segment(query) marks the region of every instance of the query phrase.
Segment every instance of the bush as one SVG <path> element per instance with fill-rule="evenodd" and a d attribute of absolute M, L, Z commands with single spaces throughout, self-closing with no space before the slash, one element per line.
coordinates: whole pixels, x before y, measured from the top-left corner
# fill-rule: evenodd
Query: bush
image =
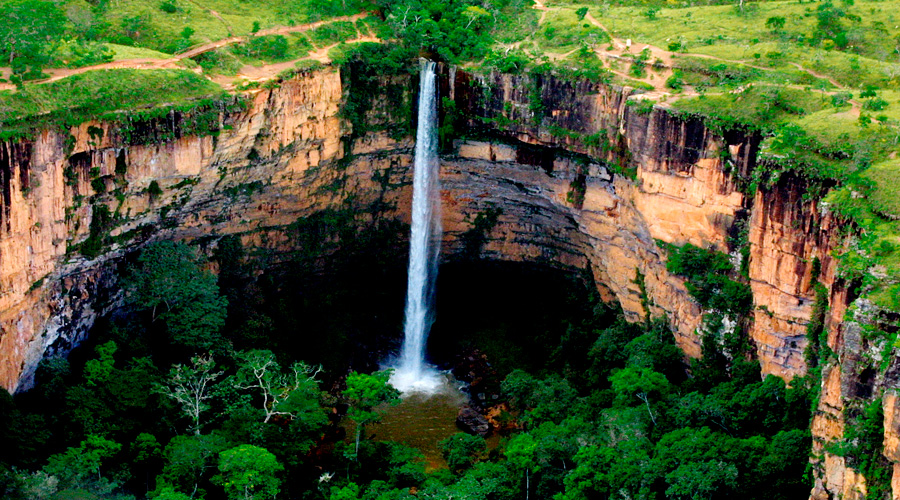
<path fill-rule="evenodd" d="M 839 92 L 831 95 L 831 102 L 833 107 L 840 107 L 848 104 L 853 97 L 852 93 L 846 92 Z"/>
<path fill-rule="evenodd" d="M 733 269 L 727 254 L 701 248 L 688 243 L 681 247 L 663 243 L 669 254 L 667 270 L 671 273 L 683 276 L 688 280 L 685 285 L 689 293 L 705 308 L 741 315 L 749 312 L 752 301 L 752 294 L 749 285 L 735 281 L 727 277 L 727 273 Z"/>
<path fill-rule="evenodd" d="M 486 449 L 485 440 L 480 437 L 460 432 L 443 440 L 439 444 L 442 454 L 447 461 L 449 468 L 455 472 L 459 472 L 471 467 L 477 460 L 481 458 Z"/>
<path fill-rule="evenodd" d="M 164 12 L 171 14 L 177 12 L 178 8 L 173 2 L 169 1 L 165 1 L 160 4 L 159 8 Z"/>
<path fill-rule="evenodd" d="M 766 27 L 774 30 L 778 30 L 782 29 L 785 25 L 786 20 L 785 17 L 775 16 L 767 19 L 765 25 Z"/>
<path fill-rule="evenodd" d="M 865 98 L 876 97 L 876 92 L 878 89 L 878 87 L 871 85 L 867 85 L 864 90 L 860 93 L 860 98 Z"/>
<path fill-rule="evenodd" d="M 289 44 L 287 38 L 281 35 L 268 35 L 264 36 L 252 37 L 249 42 L 234 46 L 234 52 L 240 55 L 265 59 L 284 59 L 287 55 Z"/>
<path fill-rule="evenodd" d="M 676 72 L 667 79 L 665 83 L 666 87 L 667 87 L 673 90 L 678 91 L 682 90 L 684 83 L 680 73 Z"/>
<path fill-rule="evenodd" d="M 509 51 L 494 51 L 488 54 L 485 60 L 487 66 L 496 68 L 499 72 L 515 74 L 521 73 L 527 66 L 531 60 L 522 50 L 516 49 Z"/>
<path fill-rule="evenodd" d="M 863 108 L 867 110 L 875 111 L 879 111 L 883 110 L 888 107 L 889 103 L 885 100 L 879 97 L 875 97 L 865 101 L 863 104 Z"/>
<path fill-rule="evenodd" d="M 636 100 L 629 100 L 625 103 L 632 111 L 638 115 L 647 115 L 651 113 L 653 109 L 654 105 L 654 101 L 647 99 L 638 99 Z"/>

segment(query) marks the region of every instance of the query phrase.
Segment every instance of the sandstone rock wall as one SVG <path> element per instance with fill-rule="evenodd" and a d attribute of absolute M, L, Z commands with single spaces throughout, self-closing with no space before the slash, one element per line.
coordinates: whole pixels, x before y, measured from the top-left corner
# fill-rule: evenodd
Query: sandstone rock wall
<path fill-rule="evenodd" d="M 330 206 L 341 206 L 349 196 L 363 213 L 375 199 L 393 210 L 389 216 L 404 218 L 409 195 L 410 140 L 393 141 L 382 134 L 370 134 L 347 146 L 348 125 L 337 118 L 343 90 L 338 72 L 329 70 L 285 81 L 281 88 L 254 93 L 248 111 L 222 116 L 219 136 L 183 137 L 148 145 L 129 145 L 110 123 L 86 123 L 70 131 L 71 139 L 58 132 L 44 132 L 32 143 L 15 145 L 21 159 L 10 161 L 9 228 L 0 234 L 0 275 L 4 293 L 0 300 L 0 382 L 10 390 L 27 383 L 35 362 L 56 334 L 43 338 L 42 333 L 55 310 L 36 315 L 33 303 L 52 304 L 49 283 L 97 267 L 150 238 L 174 237 L 191 239 L 240 232 L 249 243 L 273 248 L 290 244 L 280 229 L 302 216 Z M 728 234 L 748 205 L 730 172 L 748 170 L 757 140 L 752 136 L 716 137 L 698 119 L 677 117 L 660 107 L 642 115 L 626 104 L 630 90 L 544 77 L 540 82 L 524 76 L 492 75 L 477 78 L 459 70 L 442 85 L 457 102 L 472 127 L 500 139 L 462 144 L 445 159 L 445 222 L 449 253 L 460 250 L 452 242 L 468 230 L 477 214 L 494 205 L 503 211 L 496 228 L 484 239 L 483 256 L 550 263 L 579 268 L 589 264 L 606 299 L 618 300 L 632 320 L 665 314 L 670 319 L 680 345 L 691 356 L 699 355 L 698 327 L 703 313 L 686 292 L 681 278 L 667 274 L 663 256 L 653 239 L 679 244 L 690 243 L 729 251 Z M 110 246 L 92 262 L 72 250 L 90 236 L 91 219 L 100 203 L 117 216 Z M 784 374 L 803 368 L 792 361 L 803 351 L 800 345 L 762 354 L 769 371 Z M 546 120 L 534 119 L 534 95 L 540 96 Z M 75 338 L 82 334 L 63 330 L 60 336 Z M 349 151 L 352 161 L 337 161 Z M 107 194 L 95 192 L 99 181 Z M 632 179 L 612 172 L 631 172 Z M 160 188 L 161 194 L 151 192 L 151 184 Z M 637 276 L 643 276 L 644 297 Z M 592 161 L 570 153 L 588 154 Z"/>
<path fill-rule="evenodd" d="M 405 175 L 409 144 L 376 137 L 361 146 L 358 159 L 338 169 L 334 167 L 345 152 L 342 142 L 347 126 L 336 116 L 344 93 L 337 70 L 326 70 L 293 78 L 274 90 L 264 90 L 249 96 L 250 104 L 246 111 L 220 115 L 218 136 L 197 137 L 171 133 L 172 139 L 149 145 L 132 144 L 111 123 L 84 123 L 68 132 L 44 131 L 31 141 L 4 144 L 5 149 L 18 152 L 1 165 L 4 213 L 0 235 L 0 385 L 11 391 L 29 387 L 38 361 L 46 354 L 66 351 L 81 340 L 103 307 L 114 307 L 121 296 L 116 289 L 114 268 L 122 255 L 148 241 L 163 238 L 191 239 L 237 233 L 250 245 L 273 248 L 286 244 L 283 227 L 303 216 L 328 207 L 343 207 L 351 195 L 360 207 L 386 194 L 373 173 L 404 169 L 393 176 Z M 114 215 L 100 255 L 92 259 L 84 258 L 77 247 L 92 235 L 91 223 L 102 205 Z M 401 197 L 402 189 L 386 196 Z"/>
<path fill-rule="evenodd" d="M 845 412 L 900 380 L 894 362 L 886 371 L 868 372 L 881 346 L 869 346 L 857 327 L 848 328 L 842 320 L 852 298 L 848 285 L 836 277 L 837 221 L 803 198 L 804 184 L 788 177 L 746 199 L 739 182 L 754 166 L 759 137 L 737 133 L 719 136 L 694 117 L 680 117 L 658 106 L 646 113 L 627 103 L 637 97 L 630 90 L 582 82 L 573 83 L 547 76 L 476 75 L 445 71 L 441 91 L 456 101 L 462 123 L 482 138 L 460 141 L 441 159 L 446 258 L 473 250 L 470 235 L 477 215 L 499 208 L 497 223 L 484 231 L 474 249 L 482 257 L 535 262 L 570 268 L 590 267 L 606 300 L 617 300 L 631 319 L 667 315 L 681 347 L 692 357 L 700 354 L 698 331 L 704 311 L 689 297 L 682 279 L 665 271 L 665 255 L 654 240 L 681 245 L 687 242 L 732 253 L 743 228 L 749 236 L 749 273 L 755 306 L 750 330 L 764 371 L 789 379 L 805 372 L 806 327 L 814 304 L 813 259 L 821 263 L 818 279 L 829 290 L 828 343 L 837 355 L 823 367 L 823 390 L 813 427 L 817 472 L 814 498 L 858 498 L 866 492 L 865 480 L 842 459 L 826 452 L 826 444 L 843 437 Z M 202 137 L 170 133 L 171 138 L 151 145 L 133 144 L 112 123 L 85 123 L 65 133 L 46 130 L 32 140 L 0 145 L 0 385 L 11 391 L 29 387 L 37 363 L 45 354 L 64 353 L 81 340 L 97 316 L 121 301 L 114 270 L 122 255 L 153 239 L 170 238 L 211 241 L 224 234 L 240 234 L 247 246 L 279 252 L 294 245 L 286 227 L 297 219 L 327 208 L 356 211 L 362 223 L 377 216 L 407 220 L 411 191 L 411 139 L 392 139 L 380 132 L 349 141 L 349 126 L 338 114 L 345 90 L 337 70 L 328 69 L 291 78 L 279 87 L 255 92 L 246 111 L 220 114 L 219 135 Z M 893 391 L 884 398 L 886 458 L 898 464 L 898 401 Z M 98 232 L 90 228 L 102 205 L 114 215 L 111 227 L 103 230 L 103 252 L 88 260 L 76 248 Z M 900 489 L 900 466 L 894 464 L 894 491 Z"/>

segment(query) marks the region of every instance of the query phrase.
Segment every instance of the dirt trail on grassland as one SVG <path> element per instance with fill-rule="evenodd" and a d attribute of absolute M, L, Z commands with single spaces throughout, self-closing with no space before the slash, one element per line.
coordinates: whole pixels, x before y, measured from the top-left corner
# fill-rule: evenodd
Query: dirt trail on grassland
<path fill-rule="evenodd" d="M 675 59 L 673 52 L 648 44 L 635 42 L 618 38 L 592 14 L 587 12 L 584 19 L 608 34 L 610 38 L 610 45 L 607 49 L 595 48 L 595 53 L 602 58 L 621 62 L 630 65 L 632 54 L 637 54 L 646 49 L 651 56 L 647 62 L 648 70 L 652 64 L 657 66 L 656 76 L 647 70 L 647 77 L 637 78 L 619 71 L 611 70 L 614 74 L 641 81 L 654 87 L 655 91 L 665 93 L 671 93 L 664 83 L 675 67 Z M 743 65 L 764 71 L 772 71 L 772 68 L 761 67 L 739 60 L 732 60 L 704 54 L 688 53 L 683 53 L 678 55 L 707 59 Z M 826 80 L 839 90 L 846 87 L 832 77 L 807 68 L 796 62 L 790 62 L 790 64 L 816 78 Z M 539 24 L 543 23 L 548 12 L 552 10 L 558 10 L 559 7 L 552 8 L 545 5 L 542 0 L 534 0 L 533 8 L 542 12 Z M 550 58 L 556 60 L 564 59 L 572 52 L 565 54 L 547 54 Z M 678 95 L 682 97 L 693 93 L 682 93 Z M 855 109 L 858 103 L 852 103 Z"/>
<path fill-rule="evenodd" d="M 260 82 L 274 78 L 281 72 L 295 68 L 297 64 L 302 61 L 314 60 L 324 64 L 332 62 L 327 53 L 338 45 L 370 42 L 375 43 L 382 43 L 381 39 L 371 36 L 361 36 L 354 39 L 321 47 L 302 58 L 289 61 L 258 66 L 246 65 L 240 69 L 236 76 L 216 75 L 208 77 L 213 81 L 227 90 L 232 90 L 239 84 L 245 84 L 249 82 Z"/>
<path fill-rule="evenodd" d="M 200 45 L 166 59 L 143 58 L 139 59 L 128 59 L 77 68 L 60 68 L 43 70 L 51 77 L 46 79 L 30 82 L 28 84 L 40 84 L 52 82 L 74 75 L 96 70 L 113 69 L 149 69 L 184 68 L 179 64 L 184 60 L 236 43 L 248 40 L 249 36 L 235 36 Z M 263 30 L 256 33 L 257 36 L 295 33 L 309 31 L 328 24 L 343 21 L 355 21 L 367 17 L 370 13 L 364 12 L 355 15 L 338 17 L 323 21 L 319 21 L 302 25 L 287 27 L 279 27 Z M 0 84 L 0 90 L 16 89 L 14 85 L 7 84 Z M 10 74 L 9 68 L 0 68 L 0 72 L 6 75 Z M 195 72 L 202 74 L 201 68 L 194 68 Z M 361 41 L 361 38 L 350 42 Z M 317 60 L 321 60 L 320 56 Z"/>

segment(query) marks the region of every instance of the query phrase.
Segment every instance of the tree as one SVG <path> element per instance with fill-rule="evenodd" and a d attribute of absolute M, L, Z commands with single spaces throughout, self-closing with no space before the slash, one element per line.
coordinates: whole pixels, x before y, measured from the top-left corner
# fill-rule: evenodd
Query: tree
<path fill-rule="evenodd" d="M 0 56 L 13 68 L 13 72 L 17 74 L 25 73 L 27 66 L 31 66 L 33 71 L 37 69 L 47 61 L 47 48 L 50 41 L 62 34 L 66 19 L 56 2 L 44 0 L 13 0 L 0 3 L 0 19 L 4 19 L 0 26 Z"/>
<path fill-rule="evenodd" d="M 131 267 L 123 279 L 127 304 L 150 311 L 151 321 L 163 320 L 173 341 L 194 350 L 209 350 L 217 344 L 219 331 L 224 325 L 227 312 L 227 300 L 220 296 L 216 276 L 200 268 L 200 261 L 187 245 L 170 241 L 164 241 L 148 245 L 137 258 L 137 265 Z"/>
<path fill-rule="evenodd" d="M 786 22 L 786 18 L 781 16 L 772 16 L 767 19 L 765 25 L 766 27 L 771 29 L 776 32 L 784 28 Z"/>
<path fill-rule="evenodd" d="M 629 406 L 634 396 L 645 404 L 652 421 L 656 425 L 656 418 L 650 406 L 650 399 L 657 399 L 669 392 L 671 387 L 665 376 L 648 368 L 629 366 L 611 375 L 610 380 L 613 390 L 616 394 L 616 403 L 625 406 Z"/>
<path fill-rule="evenodd" d="M 131 455 L 135 466 L 135 470 L 144 469 L 145 488 L 149 491 L 150 477 L 150 470 L 155 469 L 161 465 L 161 458 L 162 454 L 160 444 L 154 435 L 147 433 L 140 433 L 133 441 L 130 446 Z"/>
<path fill-rule="evenodd" d="M 575 11 L 577 19 L 580 21 L 584 19 L 587 14 L 589 9 L 586 7 L 581 7 Z"/>
<path fill-rule="evenodd" d="M 591 498 L 600 498 L 609 497 L 612 489 L 611 485 L 614 480 L 610 470 L 620 454 L 608 446 L 588 446 L 580 448 L 574 457 L 575 467 L 564 479 L 565 491 L 559 500 L 579 500 Z"/>
<path fill-rule="evenodd" d="M 278 493 L 281 482 L 277 475 L 283 470 L 283 466 L 279 464 L 275 456 L 264 448 L 247 444 L 243 444 L 220 453 L 218 466 L 220 474 L 213 478 L 214 482 L 223 486 L 228 497 L 235 500 L 252 500 L 258 498 L 274 498 Z"/>
<path fill-rule="evenodd" d="M 161 481 L 183 491 L 191 491 L 190 497 L 195 498 L 198 494 L 201 483 L 207 475 L 208 471 L 215 467 L 215 459 L 219 453 L 232 445 L 226 438 L 217 433 L 206 435 L 175 436 L 166 447 L 164 453 L 166 460 L 161 476 Z"/>
<path fill-rule="evenodd" d="M 577 394 L 566 379 L 556 375 L 552 375 L 543 380 L 537 380 L 525 372 L 517 369 L 511 372 L 504 380 L 501 385 L 503 392 L 509 395 L 519 409 L 526 409 L 530 410 L 525 418 L 528 422 L 536 424 L 547 421 L 559 423 L 570 413 L 571 409 L 577 398 Z"/>
<path fill-rule="evenodd" d="M 95 348 L 98 358 L 87 361 L 84 368 L 84 375 L 87 385 L 93 387 L 108 385 L 114 373 L 114 355 L 117 350 L 117 346 L 114 341 L 110 341 L 100 345 Z"/>
<path fill-rule="evenodd" d="M 309 402 L 310 393 L 318 394 L 318 383 L 315 378 L 321 370 L 321 366 L 311 367 L 301 362 L 294 362 L 286 373 L 282 371 L 272 352 L 267 350 L 254 350 L 237 354 L 241 364 L 235 377 L 235 385 L 241 389 L 257 389 L 262 399 L 262 408 L 265 413 L 264 422 L 269 422 L 273 416 L 280 415 L 293 419 L 298 412 L 309 411 L 309 405 L 296 405 L 300 400 Z M 317 404 L 314 411 L 318 411 Z"/>
<path fill-rule="evenodd" d="M 484 439 L 480 437 L 464 433 L 458 433 L 443 440 L 439 444 L 442 454 L 447 461 L 451 470 L 459 472 L 472 466 L 477 460 L 481 458 L 487 448 Z"/>
<path fill-rule="evenodd" d="M 359 498 L 360 488 L 358 484 L 352 482 L 342 487 L 335 486 L 331 487 L 330 492 L 328 496 L 328 500 L 356 500 Z"/>
<path fill-rule="evenodd" d="M 507 444 L 505 454 L 510 463 L 519 469 L 524 470 L 526 481 L 525 491 L 526 493 L 525 498 L 528 500 L 530 493 L 530 472 L 536 472 L 539 468 L 535 459 L 535 453 L 537 449 L 537 443 L 531 435 L 526 433 L 522 433 L 513 437 Z"/>
<path fill-rule="evenodd" d="M 58 477 L 61 482 L 69 487 L 81 488 L 92 486 L 101 490 L 111 489 L 102 476 L 101 469 L 104 463 L 116 454 L 121 449 L 121 445 L 97 435 L 90 435 L 76 447 L 71 447 L 65 452 L 54 455 L 49 458 L 44 470 L 47 474 Z"/>
<path fill-rule="evenodd" d="M 181 405 L 183 411 L 192 421 L 192 431 L 199 436 L 201 427 L 200 417 L 203 412 L 209 409 L 208 401 L 212 396 L 211 391 L 212 385 L 224 372 L 215 371 L 215 363 L 211 355 L 193 357 L 191 366 L 177 364 L 170 369 L 169 378 L 164 385 L 159 386 L 159 390 L 167 396 L 173 399 Z"/>
<path fill-rule="evenodd" d="M 468 20 L 466 24 L 466 29 L 473 28 L 477 29 L 482 28 L 488 25 L 492 18 L 491 14 L 483 8 L 478 6 L 468 6 L 463 11 L 463 16 Z"/>
<path fill-rule="evenodd" d="M 355 453 L 358 454 L 360 438 L 366 425 L 376 422 L 382 417 L 374 408 L 383 403 L 394 405 L 398 404 L 400 392 L 388 383 L 391 374 L 390 370 L 376 372 L 370 375 L 353 372 L 347 377 L 347 387 L 343 392 L 344 397 L 348 400 L 350 407 L 347 414 L 356 424 Z"/>
<path fill-rule="evenodd" d="M 191 497 L 185 494 L 178 492 L 175 488 L 170 485 L 165 485 L 158 491 L 156 497 L 155 495 L 155 500 L 191 500 Z"/>
<path fill-rule="evenodd" d="M 850 16 L 842 9 L 835 7 L 830 0 L 818 5 L 816 9 L 817 27 L 814 33 L 814 40 L 821 41 L 826 48 L 836 46 L 842 49 L 846 47 L 849 41 L 847 37 L 846 28 L 840 20 L 844 18 L 855 18 L 855 16 Z"/>
<path fill-rule="evenodd" d="M 457 482 L 445 486 L 438 481 L 431 481 L 427 482 L 421 493 L 415 497 L 431 500 L 444 500 L 448 499 L 461 500 L 506 499 L 521 499 L 521 482 L 518 478 L 519 474 L 509 463 L 485 461 L 478 463 L 465 473 Z"/>
<path fill-rule="evenodd" d="M 718 460 L 711 460 L 704 462 L 689 462 L 681 465 L 665 477 L 670 486 L 666 491 L 667 498 L 699 500 L 718 498 L 737 486 L 738 470 L 734 465 Z"/>

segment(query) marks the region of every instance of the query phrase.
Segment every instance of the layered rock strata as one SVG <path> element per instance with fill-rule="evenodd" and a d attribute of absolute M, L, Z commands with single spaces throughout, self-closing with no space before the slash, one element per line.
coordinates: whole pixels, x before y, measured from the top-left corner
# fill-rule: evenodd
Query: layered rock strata
<path fill-rule="evenodd" d="M 699 334 L 704 312 L 686 291 L 683 279 L 666 272 L 665 253 L 655 241 L 711 247 L 739 258 L 738 245 L 749 244 L 749 276 L 755 306 L 749 330 L 764 371 L 789 379 L 805 373 L 806 326 L 814 309 L 816 281 L 826 287 L 830 308 L 826 320 L 828 342 L 836 356 L 824 365 L 822 395 L 813 428 L 818 475 L 814 498 L 842 495 L 848 499 L 865 491 L 865 481 L 843 459 L 826 452 L 826 444 L 842 438 L 845 408 L 874 395 L 891 382 L 894 368 L 863 377 L 873 347 L 841 320 L 850 301 L 849 286 L 836 277 L 837 221 L 804 197 L 805 185 L 789 177 L 746 198 L 739 182 L 754 168 L 759 137 L 741 134 L 715 134 L 699 118 L 681 117 L 664 108 L 643 106 L 630 90 L 584 82 L 574 83 L 548 76 L 472 75 L 458 71 L 445 72 L 440 92 L 454 100 L 459 114 L 445 117 L 481 138 L 457 141 L 442 158 L 443 212 L 447 256 L 469 252 L 485 258 L 526 261 L 570 268 L 590 268 L 605 299 L 618 301 L 631 320 L 666 315 L 680 345 L 689 356 L 700 355 Z M 219 114 L 218 135 L 199 137 L 178 133 L 179 116 L 172 115 L 172 132 L 153 144 L 136 143 L 110 123 L 84 123 L 66 132 L 44 130 L 32 140 L 4 143 L 0 152 L 0 384 L 10 392 L 29 388 L 37 362 L 47 354 L 63 353 L 78 343 L 100 313 L 119 304 L 115 268 L 122 255 L 153 239 L 174 238 L 214 243 L 222 235 L 239 233 L 245 245 L 277 254 L 296 245 L 288 229 L 293 222 L 325 209 L 353 211 L 361 224 L 383 216 L 407 221 L 411 189 L 411 140 L 373 131 L 349 141 L 352 127 L 338 115 L 346 91 L 337 70 L 329 69 L 296 76 L 277 87 L 251 93 L 246 111 Z M 886 458 L 898 464 L 897 399 L 891 392 L 884 398 Z M 479 213 L 497 216 L 490 228 L 475 225 Z M 77 251 L 83 242 L 100 243 L 99 253 Z M 374 96 L 375 109 L 389 101 Z"/>

